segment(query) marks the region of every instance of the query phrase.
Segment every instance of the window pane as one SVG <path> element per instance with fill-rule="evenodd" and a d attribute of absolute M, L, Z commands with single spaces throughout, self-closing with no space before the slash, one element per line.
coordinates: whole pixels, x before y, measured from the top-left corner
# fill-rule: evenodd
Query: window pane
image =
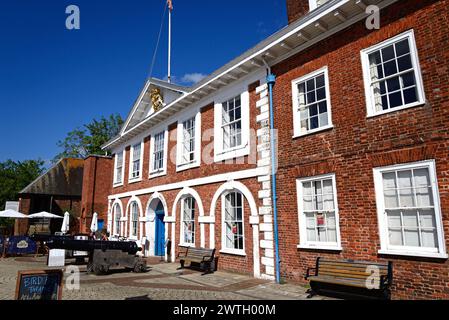
<path fill-rule="evenodd" d="M 423 244 L 422 242 L 423 247 L 433 248 L 437 248 L 438 247 L 438 243 L 437 234 L 436 230 L 430 231 L 432 230 L 424 230 L 422 233 L 422 238 Z"/>
<path fill-rule="evenodd" d="M 395 44 L 396 50 L 396 52 L 397 56 L 401 56 L 410 52 L 409 44 L 408 43 L 408 39 L 405 39 Z"/>
<path fill-rule="evenodd" d="M 412 187 L 412 171 L 410 170 L 406 170 L 408 171 L 400 171 L 397 173 L 398 177 L 399 184 L 399 188 L 408 188 Z"/>
<path fill-rule="evenodd" d="M 388 224 L 389 228 L 400 228 L 401 226 L 401 215 L 399 211 L 388 211 L 387 214 L 388 220 Z"/>
<path fill-rule="evenodd" d="M 385 207 L 388 208 L 395 208 L 399 207 L 399 203 L 397 193 L 398 192 L 394 189 L 390 189 L 392 190 L 386 190 L 384 191 L 384 195 Z"/>
<path fill-rule="evenodd" d="M 406 229 L 404 230 L 405 244 L 407 246 L 414 246 L 418 247 L 420 246 L 419 235 L 418 229 Z"/>
<path fill-rule="evenodd" d="M 420 224 L 422 228 L 436 228 L 435 215 L 434 210 L 432 209 L 422 210 L 422 208 L 419 212 L 420 216 Z"/>
<path fill-rule="evenodd" d="M 384 62 L 388 61 L 394 58 L 395 56 L 394 50 L 393 46 L 389 46 L 383 49 L 382 50 L 382 58 Z"/>
<path fill-rule="evenodd" d="M 404 90 L 404 103 L 407 104 L 413 103 L 418 101 L 418 98 L 416 88 L 412 88 Z"/>
<path fill-rule="evenodd" d="M 409 188 L 405 189 L 400 189 L 400 206 L 403 207 L 414 207 L 415 205 L 415 201 L 413 191 L 413 189 Z"/>
<path fill-rule="evenodd" d="M 408 55 L 398 58 L 398 65 L 399 71 L 403 71 L 408 70 L 412 68 L 412 63 L 410 55 Z"/>
<path fill-rule="evenodd" d="M 403 214 L 403 221 L 404 227 L 418 227 L 418 224 L 417 213 L 413 211 L 404 211 Z"/>
<path fill-rule="evenodd" d="M 389 102 L 390 108 L 394 108 L 403 105 L 402 97 L 400 92 L 395 92 L 397 93 L 390 94 L 389 97 Z"/>

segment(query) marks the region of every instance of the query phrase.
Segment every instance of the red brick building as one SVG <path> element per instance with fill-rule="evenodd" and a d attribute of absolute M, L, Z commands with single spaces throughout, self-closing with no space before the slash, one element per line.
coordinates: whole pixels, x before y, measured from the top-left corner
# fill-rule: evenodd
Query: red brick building
<path fill-rule="evenodd" d="M 147 80 L 120 134 L 103 147 L 115 155 L 109 181 L 105 176 L 95 183 L 104 187 L 98 195 L 105 201 L 108 190 L 108 228 L 112 234 L 129 237 L 144 244 L 146 256 L 162 255 L 173 261 L 181 245 L 217 248 L 218 268 L 251 274 L 273 280 L 276 272 L 276 242 L 272 192 L 270 131 L 269 126 L 269 89 L 266 83 L 267 72 L 277 76 L 273 92 L 274 121 L 277 131 L 277 189 L 280 271 L 282 278 L 302 282 L 305 270 L 313 265 L 317 257 L 394 262 L 393 298 L 449 298 L 449 277 L 446 246 L 449 226 L 449 135 L 448 4 L 447 0 L 406 1 L 402 0 L 287 0 L 289 25 L 232 61 L 192 87 L 186 88 L 155 79 Z"/>

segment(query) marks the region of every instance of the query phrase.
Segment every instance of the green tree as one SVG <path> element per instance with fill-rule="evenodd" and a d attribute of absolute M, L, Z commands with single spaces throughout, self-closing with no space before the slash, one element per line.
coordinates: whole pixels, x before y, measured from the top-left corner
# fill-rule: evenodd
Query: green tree
<path fill-rule="evenodd" d="M 4 210 L 7 201 L 17 201 L 19 192 L 43 173 L 44 169 L 44 161 L 40 160 L 28 160 L 21 162 L 16 162 L 12 160 L 8 160 L 4 162 L 0 162 L 0 210 Z M 10 224 L 12 222 L 5 219 L 0 219 L 0 225 Z"/>
<path fill-rule="evenodd" d="M 78 128 L 68 133 L 65 139 L 58 142 L 57 144 L 63 151 L 55 157 L 54 162 L 56 162 L 60 159 L 66 157 L 84 158 L 89 155 L 93 154 L 100 155 L 105 155 L 105 151 L 101 150 L 101 146 L 119 133 L 124 122 L 120 115 L 114 114 L 107 118 L 103 117 L 99 120 L 94 119 L 91 123 L 83 125 L 83 128 Z"/>

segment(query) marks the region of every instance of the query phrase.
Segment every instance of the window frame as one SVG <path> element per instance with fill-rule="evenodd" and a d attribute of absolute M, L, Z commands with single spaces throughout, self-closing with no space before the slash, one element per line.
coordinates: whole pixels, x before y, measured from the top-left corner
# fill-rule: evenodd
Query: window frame
<path fill-rule="evenodd" d="M 152 134 L 151 133 L 150 145 L 150 149 L 149 174 L 149 179 L 165 175 L 167 174 L 167 167 L 168 145 L 168 127 L 166 127 L 158 130 L 154 130 Z M 164 148 L 163 157 L 164 155 L 163 163 L 163 167 L 156 170 L 153 169 L 154 156 L 155 140 L 155 136 L 160 134 L 164 132 Z"/>
<path fill-rule="evenodd" d="M 334 173 L 296 179 L 297 195 L 299 234 L 299 244 L 296 248 L 303 249 L 314 249 L 319 250 L 342 251 L 340 227 L 340 222 L 337 190 L 335 173 Z M 319 180 L 329 180 L 330 178 L 332 182 L 334 201 L 335 220 L 336 228 L 336 236 L 337 240 L 334 244 L 330 242 L 308 241 L 307 236 L 307 223 L 303 207 L 303 182 L 311 182 Z"/>
<path fill-rule="evenodd" d="M 446 248 L 443 224 L 440 200 L 440 194 L 438 188 L 438 182 L 437 178 L 435 160 L 422 161 L 374 168 L 373 171 L 377 211 L 381 249 L 377 252 L 380 254 L 406 256 L 418 257 L 439 258 L 448 259 Z M 438 241 L 438 248 L 431 250 L 428 248 L 404 246 L 395 246 L 389 245 L 388 230 L 388 224 L 385 210 L 382 174 L 386 172 L 395 171 L 417 169 L 427 168 L 429 172 L 429 177 L 431 181 L 432 193 L 434 204 L 435 221 Z"/>
<path fill-rule="evenodd" d="M 221 196 L 221 248 L 220 252 L 222 253 L 241 256 L 246 256 L 246 246 L 245 241 L 246 243 L 245 226 L 245 197 L 241 191 L 235 189 L 224 192 Z M 226 196 L 232 193 L 240 194 L 242 198 L 242 227 L 243 247 L 242 249 L 228 248 L 226 246 L 226 233 L 225 216 Z"/>
<path fill-rule="evenodd" d="M 199 167 L 201 162 L 201 111 L 196 109 L 194 113 L 189 113 L 183 117 L 178 121 L 177 130 L 176 170 L 177 172 L 190 169 L 192 168 Z M 184 134 L 184 122 L 192 119 L 194 119 L 195 124 L 194 133 L 194 152 L 193 150 L 194 157 L 194 161 L 184 162 L 183 160 Z"/>
<path fill-rule="evenodd" d="M 423 82 L 421 69 L 414 31 L 415 30 L 411 29 L 365 49 L 361 50 L 361 59 L 365 92 L 365 96 L 367 109 L 367 118 L 373 117 L 423 105 L 426 103 L 425 91 Z M 415 76 L 416 85 L 416 89 L 418 97 L 418 101 L 397 107 L 392 108 L 376 112 L 375 107 L 374 94 L 371 87 L 371 78 L 369 56 L 370 54 L 404 39 L 407 39 L 409 44 L 411 61 Z"/>
<path fill-rule="evenodd" d="M 332 120 L 332 108 L 330 92 L 330 86 L 329 79 L 328 66 L 324 66 L 324 67 L 302 76 L 292 81 L 293 122 L 293 129 L 294 133 L 293 138 L 305 136 L 330 129 L 334 127 Z M 327 108 L 328 118 L 328 124 L 325 126 L 310 130 L 306 132 L 302 133 L 301 130 L 301 121 L 299 107 L 299 92 L 298 87 L 299 83 L 304 82 L 316 77 L 324 72 Z"/>
<path fill-rule="evenodd" d="M 114 205 L 113 212 L 114 213 L 113 220 L 113 231 L 112 233 L 117 236 L 120 236 L 122 232 L 122 219 L 123 215 L 121 206 L 117 203 Z M 118 219 L 117 218 L 117 212 L 119 209 L 120 213 Z M 118 230 L 119 232 L 117 234 L 117 227 L 118 225 Z"/>
<path fill-rule="evenodd" d="M 214 162 L 219 162 L 230 159 L 242 157 L 250 154 L 250 95 L 248 89 L 240 90 L 240 93 L 233 92 L 221 97 L 219 103 L 214 103 Z M 223 124 L 222 120 L 223 118 L 223 103 L 239 96 L 240 94 L 241 108 L 241 145 L 231 148 L 225 150 L 223 146 L 223 132 L 222 128 Z"/>
<path fill-rule="evenodd" d="M 140 210 L 139 205 L 137 201 L 133 200 L 129 206 L 129 231 L 129 238 L 132 239 L 138 239 L 139 232 L 140 214 Z M 136 207 L 137 218 L 136 233 L 137 234 L 133 235 L 133 223 L 136 221 L 134 220 L 133 219 L 133 205 L 137 206 Z"/>
<path fill-rule="evenodd" d="M 129 171 L 128 182 L 131 183 L 142 181 L 143 173 L 143 162 L 144 146 L 144 142 L 143 140 L 141 141 L 130 145 L 130 152 Z M 133 171 L 134 155 L 134 147 L 139 144 L 140 144 L 140 161 L 139 176 L 134 178 L 132 176 Z"/>
<path fill-rule="evenodd" d="M 113 187 L 117 187 L 125 185 L 124 184 L 125 166 L 126 160 L 125 162 L 126 157 L 126 153 L 125 150 L 120 151 L 122 152 L 117 152 L 115 155 L 114 164 L 113 185 Z M 121 153 L 122 155 L 122 166 L 121 173 L 122 177 L 121 181 L 117 181 L 117 172 L 118 166 L 117 168 L 118 160 L 118 155 Z"/>
<path fill-rule="evenodd" d="M 180 245 L 186 247 L 195 247 L 195 242 L 196 244 L 195 238 L 196 234 L 198 231 L 196 227 L 197 215 L 198 217 L 196 207 L 197 207 L 196 200 L 193 196 L 188 195 L 188 196 L 183 197 L 181 203 L 181 211 L 180 238 Z M 184 241 L 185 237 L 184 236 L 184 216 L 185 202 L 188 199 L 192 199 L 194 202 L 193 212 L 194 214 L 193 224 L 194 226 L 193 237 L 193 241 L 194 242 L 190 243 Z"/>

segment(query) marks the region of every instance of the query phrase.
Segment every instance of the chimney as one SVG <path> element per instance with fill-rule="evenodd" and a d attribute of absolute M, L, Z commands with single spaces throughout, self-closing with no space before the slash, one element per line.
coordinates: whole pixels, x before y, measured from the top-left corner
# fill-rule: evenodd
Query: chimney
<path fill-rule="evenodd" d="M 309 0 L 287 0 L 287 5 L 288 23 L 290 24 L 305 15 L 309 12 Z"/>

